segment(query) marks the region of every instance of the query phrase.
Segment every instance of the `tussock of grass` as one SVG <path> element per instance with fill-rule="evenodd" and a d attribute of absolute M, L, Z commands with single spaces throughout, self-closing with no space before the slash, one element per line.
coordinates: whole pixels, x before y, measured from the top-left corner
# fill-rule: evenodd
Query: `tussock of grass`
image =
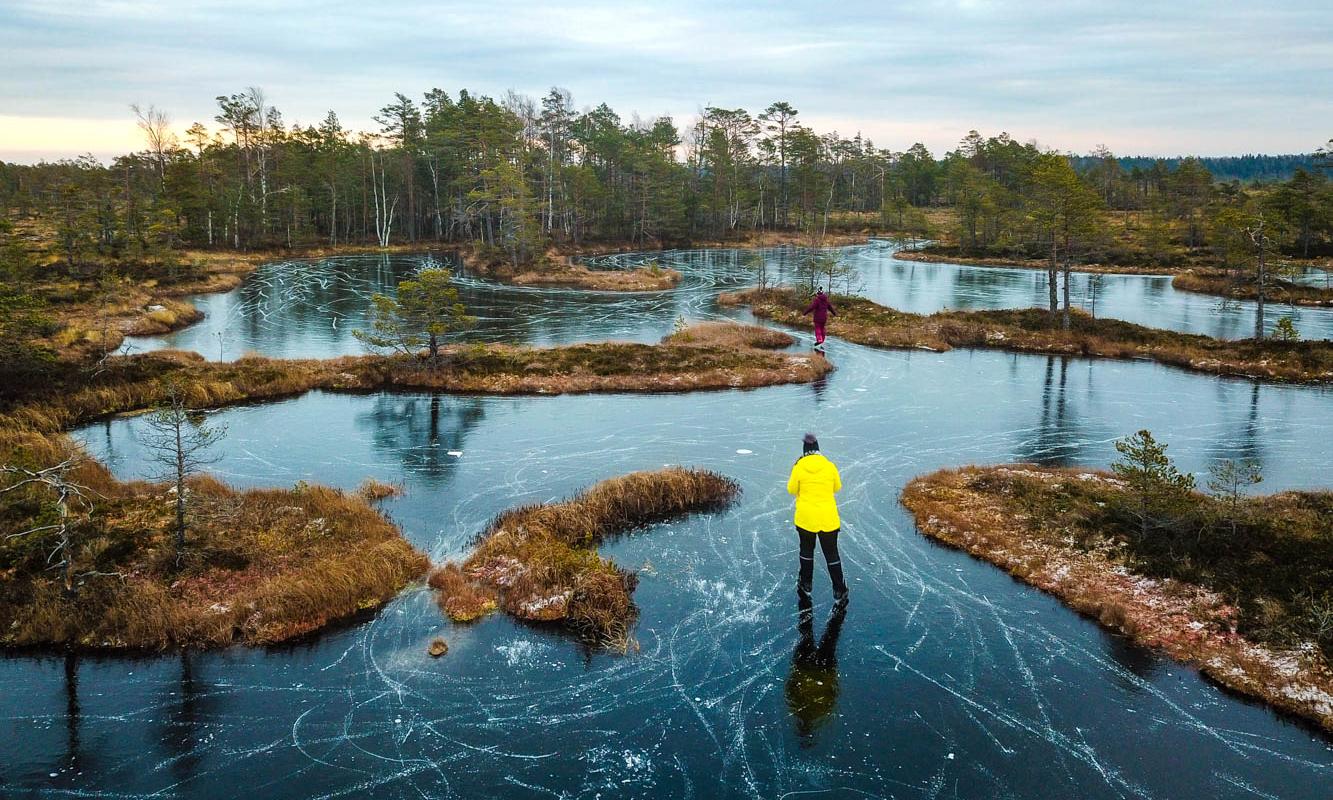
<path fill-rule="evenodd" d="M 1202 372 L 1293 382 L 1333 382 L 1333 341 L 1225 340 L 1146 327 L 1114 319 L 1098 319 L 1076 309 L 1071 314 L 1071 329 L 1062 330 L 1059 316 L 1036 308 L 988 311 L 949 311 L 926 315 L 902 312 L 859 297 L 835 296 L 837 315 L 831 320 L 830 333 L 857 343 L 880 347 L 944 351 L 957 347 L 991 348 L 1013 351 L 1076 356 L 1145 359 Z M 798 327 L 810 328 L 810 318 L 802 315 L 806 300 L 790 289 L 750 290 L 719 296 L 723 305 L 748 305 L 756 316 Z"/>
<path fill-rule="evenodd" d="M 58 574 L 46 568 L 51 536 L 36 534 L 0 542 L 0 620 L 0 644 L 11 646 L 59 645 L 92 648 L 157 649 L 174 646 L 201 647 L 278 642 L 312 632 L 333 621 L 382 604 L 427 570 L 428 560 L 405 541 L 396 527 L 359 497 L 316 485 L 283 490 L 235 490 L 208 476 L 190 481 L 192 513 L 186 555 L 178 565 L 171 540 L 172 504 L 166 485 L 118 481 L 96 462 L 87 461 L 71 476 L 96 493 L 93 510 L 76 532 L 77 596 L 64 596 Z M 0 463 L 49 465 L 77 452 L 67 438 L 8 431 L 0 434 Z M 45 520 L 51 504 L 39 491 L 26 489 L 0 495 L 0 516 L 7 530 L 24 530 Z"/>
<path fill-rule="evenodd" d="M 942 471 L 913 480 L 901 497 L 923 533 L 991 562 L 1146 646 L 1161 648 L 1172 657 L 1194 665 L 1220 683 L 1333 728 L 1333 600 L 1327 592 L 1333 581 L 1333 492 L 1289 492 L 1243 500 L 1234 514 L 1224 501 L 1190 494 L 1167 529 L 1153 529 L 1145 537 L 1122 510 L 1134 506 L 1122 482 L 1098 471 L 1011 465 Z"/>
<path fill-rule="evenodd" d="M 1217 295 L 1236 299 L 1255 300 L 1258 296 L 1258 284 L 1256 276 L 1248 274 L 1239 277 L 1224 271 L 1202 271 L 1177 274 L 1172 281 L 1172 286 L 1178 290 Z M 1265 280 L 1265 298 L 1268 303 L 1310 306 L 1333 306 L 1333 289 L 1304 285 L 1271 277 Z"/>
<path fill-rule="evenodd" d="M 399 484 L 385 482 L 370 478 L 366 478 L 358 488 L 356 493 L 358 497 L 369 503 L 375 503 L 391 497 L 402 496 L 404 488 Z"/>
<path fill-rule="evenodd" d="M 441 608 L 452 621 L 459 622 L 470 622 L 488 614 L 498 607 L 497 592 L 491 587 L 472 580 L 464 574 L 460 565 L 450 563 L 433 571 L 429 576 L 428 585 L 437 592 L 437 599 Z"/>
<path fill-rule="evenodd" d="M 430 583 L 438 592 L 439 605 L 454 620 L 470 620 L 495 607 L 529 621 L 560 622 L 603 645 L 627 646 L 629 629 L 637 613 L 630 597 L 638 578 L 598 555 L 595 546 L 605 538 L 692 512 L 717 510 L 732 502 L 740 489 L 734 481 L 712 472 L 678 467 L 649 472 L 638 472 L 600 482 L 576 497 L 560 503 L 515 508 L 498 516 L 480 536 L 475 551 L 460 564 L 447 564 L 431 574 Z"/>

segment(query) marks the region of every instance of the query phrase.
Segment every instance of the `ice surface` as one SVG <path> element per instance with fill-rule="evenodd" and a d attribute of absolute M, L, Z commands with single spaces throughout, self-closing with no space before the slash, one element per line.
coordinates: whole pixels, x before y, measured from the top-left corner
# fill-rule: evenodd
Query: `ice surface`
<path fill-rule="evenodd" d="M 1113 439 L 1144 426 L 1169 443 L 1183 470 L 1202 471 L 1219 456 L 1261 459 L 1268 489 L 1324 485 L 1333 433 L 1333 393 L 1324 389 L 1258 385 L 1181 372 L 1147 363 L 1046 358 L 966 349 L 943 354 L 877 351 L 839 343 L 836 371 L 824 385 L 692 395 L 508 398 L 313 393 L 293 400 L 221 410 L 229 429 L 216 470 L 237 485 L 289 485 L 301 479 L 353 489 L 367 476 L 403 484 L 408 492 L 383 504 L 411 540 L 436 559 L 458 557 L 492 516 L 511 506 L 563 498 L 605 477 L 671 463 L 720 469 L 740 481 L 744 492 L 735 508 L 642 530 L 606 546 L 603 554 L 639 573 L 637 651 L 613 656 L 560 633 L 494 616 L 469 626 L 448 626 L 449 658 L 431 660 L 423 644 L 447 626 L 428 591 L 413 588 L 376 614 L 288 647 L 124 658 L 22 654 L 0 659 L 0 794 L 118 797 L 230 797 L 242 786 L 263 798 L 692 796 L 697 797 L 1327 797 L 1333 758 L 1328 742 L 1114 637 L 997 570 L 921 538 L 896 500 L 910 477 L 944 466 L 1007 461 L 1101 465 L 1113 458 Z M 740 261 L 684 254 L 694 267 L 679 292 L 634 299 L 540 291 L 522 293 L 530 342 L 627 332 L 645 340 L 669 331 L 683 304 L 693 319 L 717 317 L 711 293 L 750 280 Z M 814 618 L 803 626 L 794 591 L 797 545 L 784 481 L 809 429 L 843 473 L 841 555 L 855 591 L 845 623 L 830 634 L 826 569 L 817 555 Z M 122 476 L 142 475 L 141 421 L 127 419 L 89 425 L 77 435 Z M 338 311 L 340 333 L 354 326 L 355 304 L 331 306 L 312 288 L 306 312 Z M 912 270 L 927 287 L 936 274 L 867 252 L 868 270 Z M 273 300 L 251 305 L 295 324 Z M 492 300 L 497 320 L 485 335 L 512 334 Z"/>

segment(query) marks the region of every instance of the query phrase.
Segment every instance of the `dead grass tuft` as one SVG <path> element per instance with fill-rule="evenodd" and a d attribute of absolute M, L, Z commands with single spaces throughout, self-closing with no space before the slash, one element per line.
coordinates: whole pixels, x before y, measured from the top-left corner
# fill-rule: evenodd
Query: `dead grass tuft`
<path fill-rule="evenodd" d="M 371 478 L 366 478 L 357 489 L 357 495 L 363 500 L 369 503 L 375 503 L 391 497 L 401 496 L 404 492 L 404 487 L 400 484 L 384 482 Z"/>

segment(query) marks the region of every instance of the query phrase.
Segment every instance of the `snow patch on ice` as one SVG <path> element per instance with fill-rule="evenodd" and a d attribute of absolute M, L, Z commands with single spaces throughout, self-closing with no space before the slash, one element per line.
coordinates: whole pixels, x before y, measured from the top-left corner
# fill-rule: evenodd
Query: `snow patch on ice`
<path fill-rule="evenodd" d="M 705 611 L 714 615 L 714 621 L 730 624 L 753 624 L 761 620 L 765 605 L 762 600 L 751 595 L 747 587 L 732 587 L 721 581 L 712 581 L 697 578 L 690 580 L 690 588 L 702 596 Z"/>
<path fill-rule="evenodd" d="M 507 644 L 498 645 L 494 647 L 495 651 L 505 658 L 508 667 L 527 666 L 533 666 L 544 653 L 550 650 L 549 645 L 528 640 L 517 639 Z"/>

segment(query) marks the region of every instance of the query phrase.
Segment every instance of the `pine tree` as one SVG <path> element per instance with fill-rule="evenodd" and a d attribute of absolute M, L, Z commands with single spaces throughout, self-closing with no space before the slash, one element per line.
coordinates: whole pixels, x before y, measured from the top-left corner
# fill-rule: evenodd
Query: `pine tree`
<path fill-rule="evenodd" d="M 1121 456 L 1112 466 L 1113 473 L 1122 480 L 1134 502 L 1128 510 L 1132 518 L 1138 523 L 1140 535 L 1144 536 L 1174 511 L 1179 501 L 1195 488 L 1193 475 L 1180 473 L 1166 454 L 1167 446 L 1156 441 L 1149 430 L 1141 430 L 1132 436 L 1116 441 L 1114 446 Z"/>

